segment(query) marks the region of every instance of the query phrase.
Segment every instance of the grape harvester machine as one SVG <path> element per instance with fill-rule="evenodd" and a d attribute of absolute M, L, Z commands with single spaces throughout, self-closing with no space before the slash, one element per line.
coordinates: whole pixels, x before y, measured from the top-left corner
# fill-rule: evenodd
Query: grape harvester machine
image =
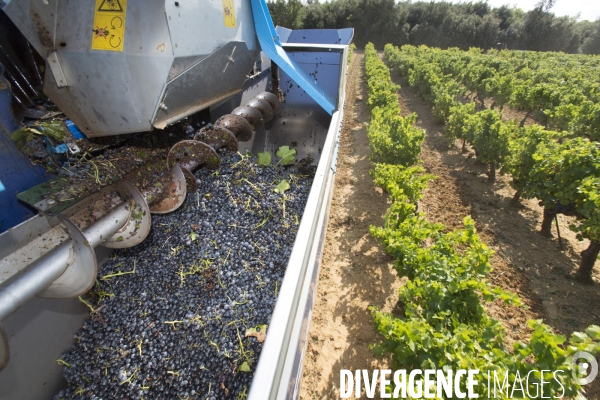
<path fill-rule="evenodd" d="M 196 192 L 194 168 L 219 168 L 218 148 L 257 153 L 295 142 L 299 158 L 314 159 L 316 173 L 249 394 L 251 400 L 297 398 L 336 167 L 338 139 L 342 125 L 348 50 L 353 30 L 291 30 L 274 26 L 264 0 L 144 0 L 0 0 L 0 23 L 5 34 L 0 37 L 0 400 L 49 398 L 62 387 L 61 368 L 55 361 L 71 345 L 72 337 L 89 313 L 77 299 L 94 285 L 98 268 L 114 248 L 134 247 L 148 235 L 152 213 L 172 212 L 182 204 L 188 192 Z M 53 177 L 23 154 L 9 137 L 18 127 L 12 106 L 29 107 L 38 82 L 44 93 L 88 139 L 150 131 L 159 136 L 167 126 L 202 111 L 210 123 L 192 138 L 174 144 L 165 160 L 152 160 L 101 190 L 61 201 L 49 187 Z M 43 61 L 44 68 L 31 67 L 36 58 Z M 150 170 L 152 179 L 139 171 Z M 9 23 L 18 35 L 9 33 Z"/>

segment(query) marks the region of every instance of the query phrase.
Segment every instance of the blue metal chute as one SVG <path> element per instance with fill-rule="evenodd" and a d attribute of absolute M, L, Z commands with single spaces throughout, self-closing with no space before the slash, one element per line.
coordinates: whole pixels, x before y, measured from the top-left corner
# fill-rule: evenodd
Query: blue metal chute
<path fill-rule="evenodd" d="M 52 174 L 48 173 L 39 165 L 32 163 L 26 155 L 21 152 L 10 137 L 11 133 L 20 127 L 14 118 L 11 104 L 12 96 L 10 84 L 3 76 L 4 68 L 0 64 L 0 234 L 36 214 L 18 201 L 17 194 L 51 178 Z"/>
<path fill-rule="evenodd" d="M 299 64 L 290 57 L 283 48 L 279 37 L 273 23 L 266 4 L 265 0 L 251 0 L 253 14 L 256 33 L 262 50 L 274 62 L 329 114 L 332 115 L 336 108 L 337 100 L 328 95 L 312 76 L 307 73 Z"/>

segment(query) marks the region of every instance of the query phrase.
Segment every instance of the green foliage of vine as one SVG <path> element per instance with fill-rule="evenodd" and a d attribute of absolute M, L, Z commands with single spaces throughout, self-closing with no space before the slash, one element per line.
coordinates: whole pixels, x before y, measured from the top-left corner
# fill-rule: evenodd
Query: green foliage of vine
<path fill-rule="evenodd" d="M 544 213 L 545 234 L 549 234 L 552 216 L 556 212 L 568 213 L 579 218 L 570 227 L 580 239 L 589 238 L 594 242 L 583 253 L 579 273 L 582 280 L 591 281 L 591 271 L 600 246 L 600 223 L 597 200 L 600 196 L 600 173 L 594 140 L 600 140 L 600 84 L 595 77 L 596 63 L 588 57 L 531 53 L 489 51 L 484 54 L 476 48 L 466 52 L 455 49 L 444 50 L 406 45 L 400 49 L 387 44 L 385 51 L 386 57 L 408 80 L 431 106 L 435 117 L 446 123 L 445 134 L 450 140 L 461 139 L 472 146 L 478 160 L 490 165 L 489 177 L 493 181 L 498 167 L 502 173 L 510 173 L 513 179 L 511 185 L 518 191 L 514 197 L 537 198 L 549 212 Z M 494 107 L 500 104 L 500 111 L 505 103 L 528 112 L 521 121 L 506 121 Z M 533 111 L 538 111 L 538 117 L 546 120 L 547 127 L 522 126 Z M 475 101 L 466 101 L 459 90 L 443 91 L 453 85 L 464 86 Z M 487 110 L 486 99 L 494 101 Z"/>
<path fill-rule="evenodd" d="M 424 139 L 424 131 L 414 126 L 417 118 L 415 114 L 405 117 L 400 116 L 400 110 L 397 100 L 397 94 L 398 86 L 392 83 L 389 70 L 379 58 L 372 44 L 368 44 L 365 49 L 365 67 L 369 96 L 368 103 L 371 109 L 371 119 L 367 129 L 371 150 L 371 161 L 379 163 L 399 164 L 405 166 L 416 164 L 421 151 L 420 145 Z"/>
<path fill-rule="evenodd" d="M 566 132 L 561 132 L 549 131 L 538 125 L 529 125 L 520 129 L 519 131 L 509 143 L 509 147 L 508 156 L 504 163 L 503 168 L 504 172 L 510 173 L 512 177 L 511 186 L 521 194 L 529 185 L 531 172 L 536 162 L 534 156 L 540 144 L 545 142 L 558 140 L 567 136 Z"/>
<path fill-rule="evenodd" d="M 493 252 L 479 239 L 473 218 L 465 216 L 463 228 L 447 231 L 443 224 L 429 222 L 423 213 L 417 213 L 416 204 L 431 177 L 419 166 L 405 164 L 404 159 L 382 163 L 373 162 L 372 175 L 376 184 L 389 193 L 392 203 L 386 214 L 383 227 L 370 227 L 370 233 L 382 243 L 387 253 L 395 258 L 394 269 L 409 280 L 398 290 L 402 312 L 399 316 L 372 308 L 375 324 L 384 341 L 372 346 L 376 354 L 392 353 L 392 369 L 480 369 L 478 380 L 484 382 L 484 371 L 509 372 L 509 383 L 518 382 L 525 389 L 536 390 L 542 379 L 547 382 L 543 396 L 574 398 L 582 393 L 582 387 L 572 378 L 580 372 L 573 370 L 572 355 L 579 350 L 594 354 L 600 352 L 600 327 L 592 326 L 583 333 L 575 333 L 568 339 L 555 333 L 540 320 L 527 322 L 532 332 L 528 342 L 517 342 L 511 350 L 505 346 L 506 332 L 501 323 L 489 316 L 483 302 L 498 299 L 515 306 L 521 306 L 521 300 L 514 294 L 492 285 L 487 276 L 492 270 L 490 262 Z M 594 168 L 600 168 L 599 150 L 584 139 L 562 143 L 563 133 L 545 131 L 540 127 L 519 128 L 515 122 L 504 122 L 498 112 L 490 110 L 475 113 L 475 105 L 463 105 L 456 101 L 449 109 L 447 132 L 448 137 L 466 139 L 477 149 L 479 157 L 489 163 L 503 164 L 519 178 L 531 184 L 531 176 L 523 169 L 534 164 L 539 166 L 540 182 L 561 181 L 561 191 L 552 191 L 556 199 L 567 198 L 582 202 L 581 209 L 589 206 L 590 213 L 596 213 L 600 198 L 585 193 L 596 193 L 600 179 L 581 178 L 582 173 L 597 176 Z M 372 150 L 391 159 L 394 153 L 387 149 L 395 144 L 370 134 Z M 538 373 L 525 380 L 529 370 L 557 370 L 556 378 Z M 480 397 L 493 398 L 482 384 L 475 388 Z M 366 50 L 367 62 L 378 57 L 372 46 Z M 518 390 L 511 392 L 510 398 L 526 398 L 526 392 Z M 472 75 L 473 85 L 481 85 L 488 78 Z M 391 51 L 387 59 L 398 60 L 403 56 Z M 423 82 L 415 74 L 409 77 L 416 86 Z M 398 107 L 396 98 L 393 104 L 380 106 L 390 110 Z M 589 167 L 581 171 L 569 166 L 585 165 Z M 385 71 L 377 66 L 378 76 L 383 76 Z M 580 183 L 569 185 L 562 179 Z M 372 109 L 372 115 L 377 115 L 377 107 Z"/>
<path fill-rule="evenodd" d="M 373 168 L 370 175 L 373 177 L 375 184 L 381 187 L 389 193 L 392 198 L 397 198 L 405 195 L 412 204 L 416 204 L 422 197 L 422 192 L 427 186 L 427 182 L 436 177 L 430 174 L 425 174 L 425 170 L 423 167 L 416 165 L 408 167 L 404 167 L 400 165 L 373 163 Z"/>
<path fill-rule="evenodd" d="M 594 240 L 600 240 L 600 235 L 596 235 L 600 228 L 593 225 L 598 221 L 598 209 L 596 203 L 600 193 L 600 188 L 597 183 L 600 179 L 600 144 L 583 138 L 575 138 L 561 143 L 557 141 L 544 141 L 539 144 L 533 157 L 534 162 L 530 171 L 528 184 L 523 191 L 524 196 L 540 199 L 546 208 L 554 208 L 557 203 L 564 205 L 570 205 L 585 215 L 583 226 L 574 225 L 572 229 L 580 232 L 582 236 Z"/>

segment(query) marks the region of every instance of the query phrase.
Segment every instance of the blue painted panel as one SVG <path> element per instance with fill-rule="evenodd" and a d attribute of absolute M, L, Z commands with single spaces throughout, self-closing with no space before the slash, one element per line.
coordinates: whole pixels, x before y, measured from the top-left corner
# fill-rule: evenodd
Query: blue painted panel
<path fill-rule="evenodd" d="M 282 43 L 301 43 L 324 44 L 337 44 L 346 45 L 351 42 L 353 35 L 353 28 L 337 29 L 306 29 L 292 30 L 278 26 L 276 29 Z"/>
<path fill-rule="evenodd" d="M 311 64 L 315 65 L 324 64 L 335 65 L 339 67 L 341 61 L 342 53 L 337 51 L 333 51 L 321 50 L 318 51 L 301 48 L 288 48 L 286 50 L 297 63 L 304 64 Z M 314 71 L 310 70 L 307 72 L 311 73 Z"/>
<path fill-rule="evenodd" d="M 283 71 L 287 74 L 314 99 L 327 113 L 331 115 L 337 107 L 337 96 L 333 97 L 328 96 L 318 84 L 315 79 L 311 76 L 299 65 L 294 60 L 290 58 L 286 52 L 281 46 L 281 42 L 274 26 L 265 1 L 263 0 L 251 0 L 254 22 L 257 35 L 262 51 L 268 55 L 279 67 Z"/>
<path fill-rule="evenodd" d="M 328 98 L 337 98 L 340 76 L 339 77 L 342 53 L 336 52 L 328 53 L 330 52 L 288 51 L 288 55 L 312 77 L 313 77 Z M 294 90 L 302 87 L 295 82 L 294 78 L 282 70 L 280 73 L 280 87 L 286 97 L 286 101 L 290 101 L 294 104 L 312 104 L 314 103 L 304 90 Z"/>
<path fill-rule="evenodd" d="M 0 233 L 6 231 L 36 214 L 17 200 L 17 194 L 51 178 L 52 174 L 45 171 L 41 166 L 33 164 L 26 155 L 21 152 L 10 138 L 10 134 L 19 127 L 14 118 L 12 110 L 12 96 L 9 83 L 3 76 L 3 68 L 0 64 L 0 180 L 5 188 L 0 193 Z"/>

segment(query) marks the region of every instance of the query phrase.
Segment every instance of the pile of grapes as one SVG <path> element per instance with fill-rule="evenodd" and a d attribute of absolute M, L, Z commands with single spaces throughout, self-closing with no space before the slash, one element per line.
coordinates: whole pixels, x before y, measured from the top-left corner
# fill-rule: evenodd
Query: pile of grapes
<path fill-rule="evenodd" d="M 255 157 L 222 152 L 220 170 L 212 171 L 200 168 L 196 173 L 198 193 L 188 193 L 185 204 L 172 214 L 153 215 L 151 233 L 140 245 L 115 252 L 99 272 L 97 283 L 88 296 L 82 299 L 90 309 L 90 317 L 75 335 L 73 347 L 59 359 L 68 387 L 57 394 L 54 399 L 241 399 L 247 394 L 282 281 L 312 182 L 312 174 L 293 166 L 271 165 L 260 168 Z"/>

